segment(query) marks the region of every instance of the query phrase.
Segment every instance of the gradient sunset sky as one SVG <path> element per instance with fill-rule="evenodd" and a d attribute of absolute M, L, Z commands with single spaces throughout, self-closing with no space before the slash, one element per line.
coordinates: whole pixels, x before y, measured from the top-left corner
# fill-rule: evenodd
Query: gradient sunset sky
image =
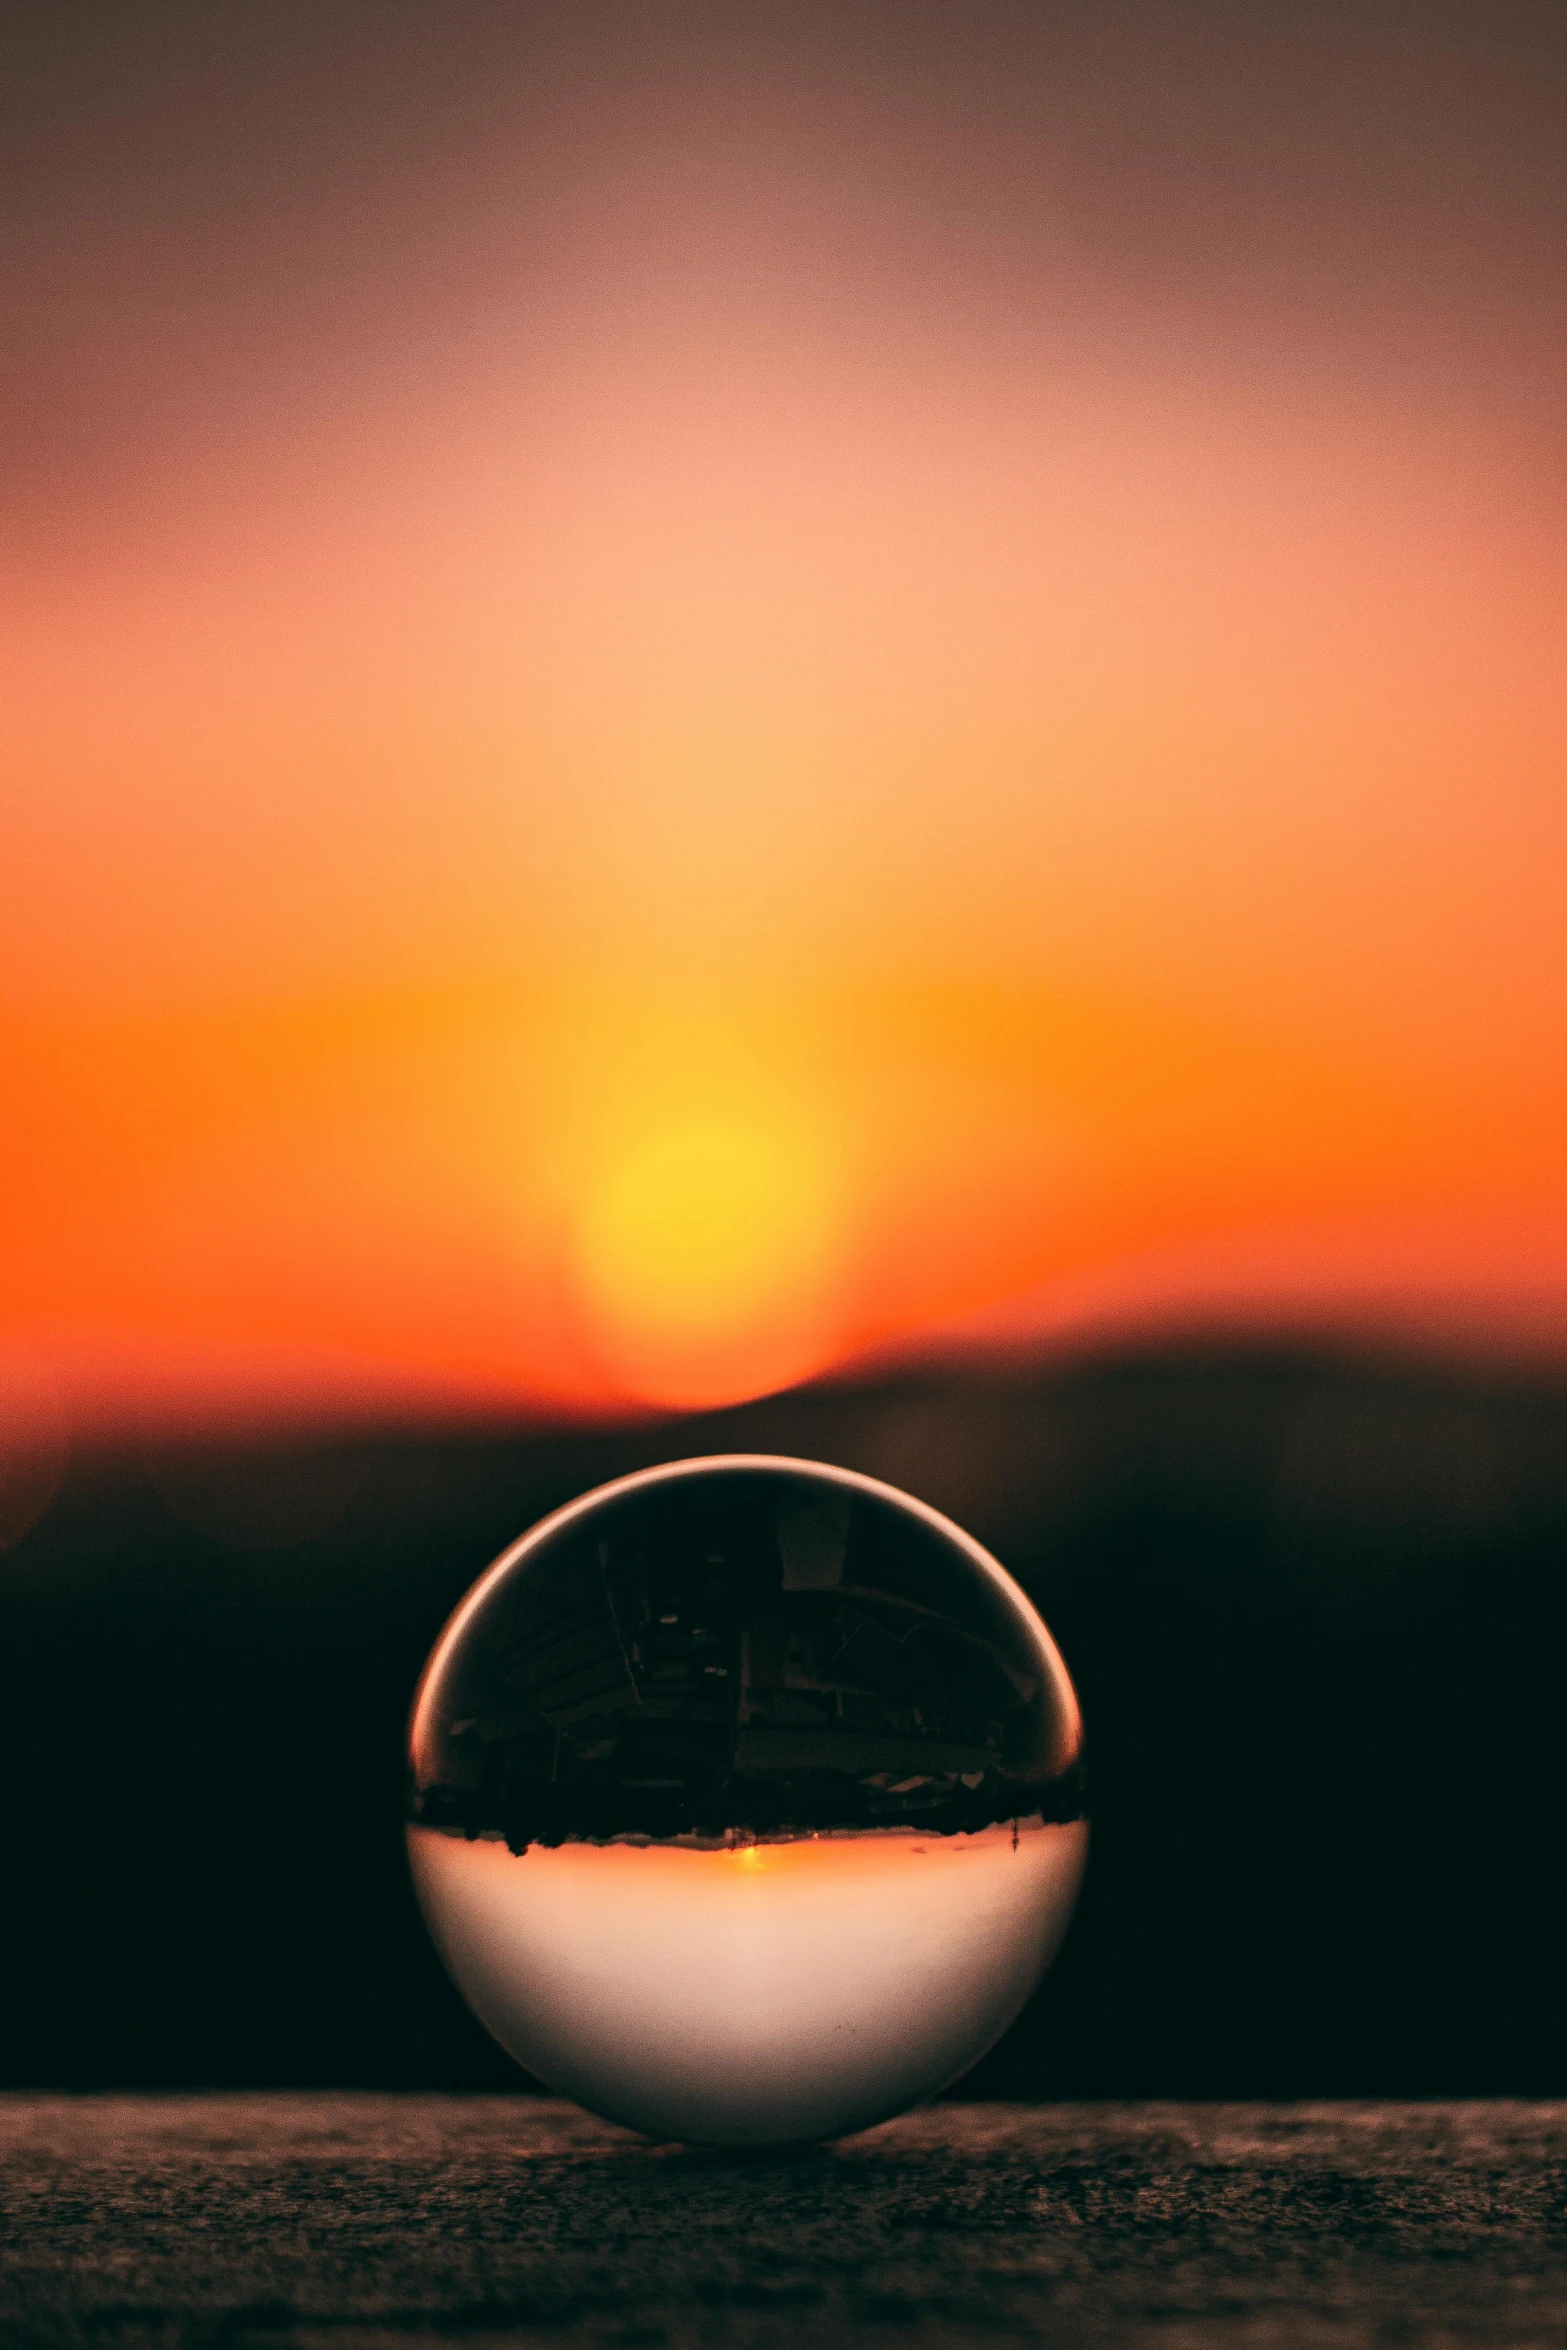
<path fill-rule="evenodd" d="M 0 456 L 0 1057 L 0 1364 L 43 1366 L 89 1418 L 368 1408 L 591 1408 L 734 1397 L 950 1326 L 1012 1338 L 1169 1316 L 1456 1320 L 1506 1340 L 1555 1336 L 1567 1294 L 1566 19 L 1558 6 L 692 5 L 148 5 L 13 11 L 7 38 Z"/>

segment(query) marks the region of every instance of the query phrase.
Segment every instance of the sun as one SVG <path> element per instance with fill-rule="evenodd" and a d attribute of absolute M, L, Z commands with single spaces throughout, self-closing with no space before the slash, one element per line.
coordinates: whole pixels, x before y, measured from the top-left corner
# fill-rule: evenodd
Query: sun
<path fill-rule="evenodd" d="M 575 1233 L 579 1286 L 599 1348 L 622 1387 L 643 1400 L 672 1405 L 711 1404 L 785 1384 L 815 1364 L 830 1345 L 831 1301 L 839 1219 L 824 1156 L 808 1132 L 784 1122 L 741 1117 L 718 1109 L 653 1128 L 615 1156 L 584 1198 Z"/>

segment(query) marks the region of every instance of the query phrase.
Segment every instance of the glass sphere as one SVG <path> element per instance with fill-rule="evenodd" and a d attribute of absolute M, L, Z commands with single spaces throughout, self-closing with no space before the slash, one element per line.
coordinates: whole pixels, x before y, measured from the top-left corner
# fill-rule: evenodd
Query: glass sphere
<path fill-rule="evenodd" d="M 982 1547 L 933 1510 L 873 1479 L 795 1460 L 729 1455 L 663 1466 L 607 1485 L 548 1517 L 505 1552 L 466 1596 L 435 1645 L 412 1709 L 408 1841 L 418 1900 L 449 1972 L 482 2022 L 520 2065 L 587 2108 L 656 2137 L 737 2147 L 809 2141 L 863 2128 L 936 2093 L 977 2061 L 1017 2016 L 1060 1945 L 1086 1858 L 1078 1703 L 1059 1653 L 1027 1597 Z"/>

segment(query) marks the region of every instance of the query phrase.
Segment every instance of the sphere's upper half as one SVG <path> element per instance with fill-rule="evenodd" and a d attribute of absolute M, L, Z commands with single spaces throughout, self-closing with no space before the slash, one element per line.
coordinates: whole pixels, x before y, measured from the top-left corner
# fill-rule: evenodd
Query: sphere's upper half
<path fill-rule="evenodd" d="M 980 1547 L 932 1511 L 876 1482 L 804 1463 L 742 1456 L 676 1464 L 601 1489 L 533 1529 L 478 1582 L 439 1640 L 414 1705 L 408 1841 L 417 1892 L 445 1963 L 479 2017 L 521 2064 L 588 2107 L 659 2136 L 751 2146 L 833 2135 L 872 2123 L 943 2087 L 982 2056 L 1025 2004 L 1066 1930 L 1086 1853 L 1077 1704 L 1059 1655 L 1028 1599 Z"/>
<path fill-rule="evenodd" d="M 501 1836 L 515 1851 L 582 1838 L 724 1839 L 909 1823 L 948 1833 L 1034 1813 L 1058 1820 L 1078 1814 L 1079 1713 L 1065 1667 L 1032 1605 L 985 1551 L 934 1512 L 870 1480 L 790 1461 L 740 1456 L 652 1471 L 586 1497 L 527 1534 L 477 1585 L 443 1634 L 418 1695 L 412 1727 L 411 1816 L 434 1827 Z"/>

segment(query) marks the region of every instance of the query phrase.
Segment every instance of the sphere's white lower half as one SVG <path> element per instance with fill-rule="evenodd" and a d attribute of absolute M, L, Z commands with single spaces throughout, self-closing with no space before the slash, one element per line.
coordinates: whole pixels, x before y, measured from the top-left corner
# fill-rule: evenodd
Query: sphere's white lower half
<path fill-rule="evenodd" d="M 1086 1823 L 1034 1824 L 941 1838 L 902 1829 L 715 1850 L 580 1842 L 513 1855 L 499 1839 L 466 1840 L 416 1825 L 408 1830 L 413 1875 L 423 1910 L 447 1967 L 482 2022 L 523 2067 L 587 2108 L 655 2136 L 708 2144 L 763 2145 L 818 2139 L 865 2127 L 941 2090 L 980 2058 L 1017 2016 L 1057 1950 L 1072 1912 L 1087 1851 Z"/>

